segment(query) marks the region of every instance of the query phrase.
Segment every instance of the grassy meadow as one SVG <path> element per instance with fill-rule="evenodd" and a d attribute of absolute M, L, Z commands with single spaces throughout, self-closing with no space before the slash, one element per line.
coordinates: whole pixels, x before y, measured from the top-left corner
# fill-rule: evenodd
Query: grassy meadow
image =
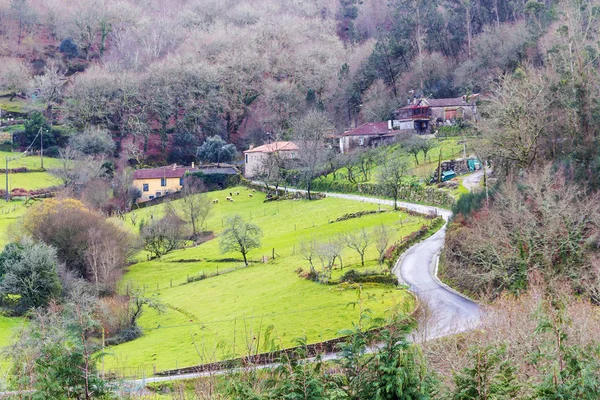
<path fill-rule="evenodd" d="M 156 296 L 168 308 L 162 315 L 150 309 L 139 319 L 146 335 L 131 342 L 112 347 L 109 356 L 105 358 L 105 368 L 125 375 L 138 373 L 142 368 L 149 374 L 152 369 L 163 370 L 291 346 L 296 338 L 305 336 L 310 343 L 336 337 L 340 330 L 348 328 L 358 321 L 361 310 L 370 310 L 375 317 L 389 315 L 393 309 L 412 307 L 412 297 L 404 290 L 391 285 L 365 284 L 361 287 L 352 284 L 322 285 L 299 277 L 298 268 L 308 271 L 310 265 L 299 255 L 299 242 L 313 238 L 328 239 L 341 233 L 363 228 L 370 230 L 383 223 L 388 227 L 394 240 L 400 239 L 426 223 L 422 218 L 390 211 L 332 223 L 337 218 L 347 213 L 365 210 L 377 210 L 379 205 L 329 198 L 317 201 L 293 200 L 264 203 L 265 194 L 256 192 L 251 198 L 247 188 L 235 188 L 208 194 L 219 200 L 206 224 L 206 229 L 215 233 L 218 237 L 194 247 L 177 250 L 156 260 L 147 260 L 147 254 L 141 252 L 138 256 L 140 262 L 131 266 L 121 282 L 121 292 L 135 286 L 145 288 L 146 294 Z M 249 256 L 253 261 L 250 266 L 187 284 L 187 278 L 203 272 L 210 273 L 243 266 L 240 254 L 220 254 L 218 235 L 222 232 L 224 218 L 238 214 L 262 228 L 262 247 L 251 252 Z M 373 244 L 367 252 L 367 264 L 361 268 L 359 254 L 347 248 L 343 254 L 344 270 L 355 269 L 382 270 L 376 261 L 377 253 Z M 131 212 L 123 223 L 135 231 L 142 220 L 160 216 L 164 209 L 164 204 Z M 226 202 L 225 197 L 236 191 L 240 192 L 233 202 Z M 333 274 L 334 279 L 346 271 L 335 270 Z M 268 258 L 267 264 L 259 261 L 264 257 Z"/>
<path fill-rule="evenodd" d="M 16 188 L 21 188 L 31 190 L 40 189 L 60 185 L 61 181 L 46 171 L 38 172 L 13 173 L 9 174 L 9 190 Z M 6 164 L 5 161 L 7 156 L 9 159 L 9 169 L 26 168 L 38 171 L 41 167 L 41 160 L 39 156 L 20 156 L 20 153 L 0 152 L 0 168 L 5 168 Z M 44 167 L 47 169 L 59 166 L 60 160 L 54 158 L 44 157 Z M 6 185 L 5 174 L 0 174 L 0 188 L 4 189 Z"/>

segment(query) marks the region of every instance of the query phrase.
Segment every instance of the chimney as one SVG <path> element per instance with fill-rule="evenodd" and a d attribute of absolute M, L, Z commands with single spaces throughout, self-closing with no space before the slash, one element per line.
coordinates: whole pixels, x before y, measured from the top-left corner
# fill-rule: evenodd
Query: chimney
<path fill-rule="evenodd" d="M 195 166 L 195 164 L 193 161 L 191 164 L 191 165 L 192 170 Z"/>
<path fill-rule="evenodd" d="M 249 150 L 252 150 L 254 147 L 254 145 L 252 144 L 250 145 L 249 146 Z"/>
<path fill-rule="evenodd" d="M 407 105 L 410 105 L 410 98 L 407 98 Z"/>
<path fill-rule="evenodd" d="M 392 124 L 392 120 L 388 120 L 388 130 L 392 130 L 393 126 Z"/>

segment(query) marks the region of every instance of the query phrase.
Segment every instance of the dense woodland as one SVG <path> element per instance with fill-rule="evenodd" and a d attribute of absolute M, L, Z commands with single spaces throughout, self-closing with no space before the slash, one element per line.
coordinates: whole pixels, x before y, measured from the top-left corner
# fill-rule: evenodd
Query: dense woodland
<path fill-rule="evenodd" d="M 23 388 L 31 385 L 59 396 L 64 371 L 84 371 L 72 398 L 109 397 L 109 387 L 95 374 L 94 359 L 100 324 L 112 326 L 114 342 L 130 340 L 141 334 L 135 323 L 144 307 L 162 307 L 138 292 L 127 299 L 114 293 L 128 255 L 159 237 L 181 237 L 190 206 L 209 211 L 205 200 L 173 211 L 141 230 L 141 243 L 105 221 L 113 206 L 123 210 L 133 199 L 125 166 L 195 161 L 197 146 L 219 139 L 240 149 L 275 138 L 293 138 L 300 143 L 302 163 L 298 183 L 309 189 L 314 178 L 328 169 L 329 155 L 311 147 L 328 135 L 366 121 L 382 121 L 413 97 L 449 97 L 480 93 L 480 120 L 459 130 L 470 137 L 468 149 L 493 169 L 494 185 L 484 180 L 483 191 L 462 196 L 454 207 L 439 272 L 448 284 L 480 301 L 486 312 L 480 329 L 432 342 L 406 341 L 412 322 L 423 328 L 436 313 L 425 304 L 411 322 L 392 320 L 387 329 L 370 332 L 368 314 L 340 347 L 343 357 L 334 363 L 300 363 L 284 358 L 282 367 L 262 373 L 252 368 L 232 377 L 199 381 L 192 390 L 198 398 L 422 399 L 599 398 L 600 366 L 597 307 L 600 301 L 600 152 L 598 126 L 600 111 L 600 3 L 595 0 L 534 1 L 466 0 L 147 1 L 87 0 L 68 3 L 50 0 L 0 0 L 0 86 L 8 102 L 26 99 L 31 112 L 24 133 L 33 139 L 40 126 L 48 126 L 44 139 L 66 160 L 86 168 L 58 168 L 66 196 L 48 201 L 26 217 L 21 236 L 0 255 L 1 293 L 13 293 L 32 267 L 43 278 L 44 290 L 3 301 L 15 315 L 29 314 L 33 322 L 10 354 L 16 363 L 12 385 Z M 380 180 L 394 200 L 400 180 Z M 378 352 L 364 355 L 373 343 L 386 343 Z M 372 162 L 394 169 L 393 157 Z M 277 165 L 273 183 L 284 180 Z"/>
<path fill-rule="evenodd" d="M 34 95 L 38 109 L 56 123 L 66 124 L 76 132 L 92 127 L 108 128 L 119 142 L 125 137 L 139 144 L 144 152 L 154 145 L 157 159 L 186 160 L 185 148 L 193 147 L 215 133 L 244 147 L 249 143 L 261 144 L 271 135 L 289 136 L 293 121 L 312 109 L 326 112 L 329 130 L 340 131 L 363 121 L 384 121 L 395 108 L 414 96 L 447 97 L 487 91 L 491 80 L 504 72 L 510 72 L 526 59 L 538 64 L 544 59 L 536 42 L 553 20 L 552 2 L 498 1 L 360 1 L 356 0 L 328 1 L 87 1 L 69 3 L 54 1 L 7 0 L 0 4 L 0 53 L 2 57 L 1 86 L 12 95 L 19 93 Z M 165 153 L 169 143 L 173 145 L 170 154 Z"/>

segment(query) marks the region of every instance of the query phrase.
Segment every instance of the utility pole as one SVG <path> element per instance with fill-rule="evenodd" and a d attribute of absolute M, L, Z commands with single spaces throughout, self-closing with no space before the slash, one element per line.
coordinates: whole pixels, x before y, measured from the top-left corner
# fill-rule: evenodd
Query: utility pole
<path fill-rule="evenodd" d="M 43 127 L 40 127 L 40 133 L 39 131 L 40 139 L 40 147 L 41 165 L 41 169 L 44 169 L 43 158 L 43 131 L 42 133 Z"/>
<path fill-rule="evenodd" d="M 8 166 L 8 162 L 9 160 L 7 155 L 6 160 L 6 167 L 5 171 L 6 181 L 6 202 L 9 202 L 10 200 L 9 193 L 9 189 Z"/>

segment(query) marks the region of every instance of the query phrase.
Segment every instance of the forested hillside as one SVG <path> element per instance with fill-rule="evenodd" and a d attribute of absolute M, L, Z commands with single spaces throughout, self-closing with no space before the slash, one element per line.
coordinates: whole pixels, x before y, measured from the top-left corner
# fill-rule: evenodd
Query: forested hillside
<path fill-rule="evenodd" d="M 193 147 L 210 135 L 219 134 L 243 147 L 248 143 L 260 144 L 269 137 L 288 135 L 292 120 L 315 108 L 327 111 L 331 129 L 339 132 L 362 121 L 386 120 L 393 109 L 414 96 L 445 97 L 488 91 L 491 79 L 504 72 L 511 72 L 525 59 L 538 63 L 543 59 L 536 42 L 552 20 L 551 2 L 479 0 L 391 1 L 376 0 L 238 1 L 140 1 L 90 0 L 67 2 L 48 0 L 5 0 L 0 3 L 0 52 L 1 58 L 0 85 L 11 100 L 1 103 L 10 105 L 17 93 L 31 99 L 23 108 L 44 110 L 46 117 L 79 131 L 90 126 L 107 127 L 116 139 L 128 138 L 123 148 L 133 139 L 145 151 L 154 144 L 156 157 L 179 161 L 190 160 L 184 149 Z M 167 143 L 174 145 L 167 155 Z"/>

